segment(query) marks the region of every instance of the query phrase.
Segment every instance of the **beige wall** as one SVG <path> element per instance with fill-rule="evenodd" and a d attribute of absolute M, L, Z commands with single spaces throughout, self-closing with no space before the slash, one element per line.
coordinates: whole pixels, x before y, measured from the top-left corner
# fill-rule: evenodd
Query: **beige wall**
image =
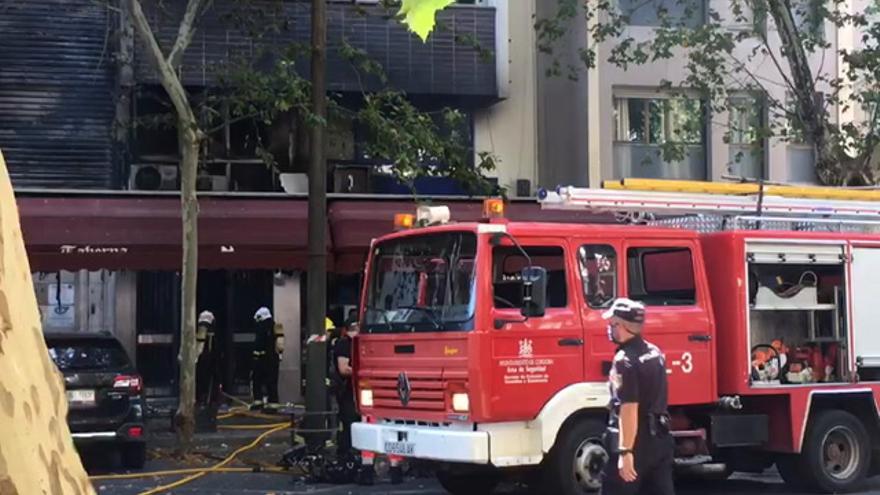
<path fill-rule="evenodd" d="M 496 52 L 498 65 L 499 94 L 506 99 L 490 107 L 478 111 L 475 115 L 475 151 L 492 151 L 501 159 L 494 176 L 498 177 L 500 185 L 507 187 L 510 195 L 515 194 L 517 178 L 531 180 L 533 191 L 537 177 L 536 82 L 536 61 L 535 36 L 533 26 L 534 0 L 494 0 L 497 16 L 497 29 Z"/>
<path fill-rule="evenodd" d="M 301 375 L 301 341 L 302 337 L 300 321 L 301 315 L 300 295 L 301 281 L 299 274 L 291 275 L 276 275 L 274 290 L 274 313 L 275 321 L 282 324 L 284 329 L 284 348 L 283 357 L 279 367 L 279 397 L 282 403 L 291 402 L 298 402 L 302 398 L 300 393 Z"/>
<path fill-rule="evenodd" d="M 686 58 L 685 52 L 668 60 L 622 69 L 605 61 L 608 57 L 611 45 L 601 47 L 598 58 L 600 66 L 590 75 L 589 136 L 589 148 L 591 185 L 598 185 L 597 179 L 608 179 L 614 177 L 614 145 L 613 100 L 615 92 L 634 94 L 645 97 L 658 94 L 657 88 L 663 79 L 676 83 L 681 81 L 686 74 L 685 66 Z M 719 180 L 726 174 L 731 161 L 729 145 L 724 142 L 724 135 L 729 128 L 727 112 L 712 114 L 707 136 L 708 177 L 713 180 Z M 793 163 L 789 160 L 792 150 L 797 150 L 797 146 L 771 139 L 765 154 L 765 168 L 768 180 L 785 181 L 804 173 L 792 169 Z M 784 101 L 786 92 L 782 76 L 769 57 L 754 60 L 750 65 L 751 72 L 761 75 L 766 81 L 764 86 L 775 100 Z M 838 71 L 837 45 L 836 32 L 833 25 L 826 24 L 826 38 L 832 45 L 825 54 L 817 53 L 810 59 L 815 72 L 820 69 L 833 77 Z M 649 40 L 653 35 L 653 28 L 637 26 L 629 28 L 627 34 L 639 40 Z M 742 42 L 736 51 L 738 60 L 745 60 L 758 40 Z M 772 43 L 780 44 L 774 27 L 771 22 L 768 27 L 768 35 Z M 710 4 L 719 9 L 728 4 L 727 0 L 710 0 Z M 731 87 L 735 86 L 737 81 L 731 81 Z M 785 59 L 777 54 L 779 60 Z"/>

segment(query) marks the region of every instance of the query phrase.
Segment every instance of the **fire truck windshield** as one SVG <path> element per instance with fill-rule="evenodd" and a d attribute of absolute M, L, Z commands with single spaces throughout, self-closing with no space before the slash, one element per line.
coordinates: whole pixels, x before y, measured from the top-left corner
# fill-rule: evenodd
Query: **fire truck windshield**
<path fill-rule="evenodd" d="M 441 233 L 409 236 L 378 243 L 374 249 L 369 279 L 363 331 L 369 333 L 451 331 L 472 329 L 474 310 L 474 261 L 476 253 L 476 235 L 471 232 L 447 232 Z"/>

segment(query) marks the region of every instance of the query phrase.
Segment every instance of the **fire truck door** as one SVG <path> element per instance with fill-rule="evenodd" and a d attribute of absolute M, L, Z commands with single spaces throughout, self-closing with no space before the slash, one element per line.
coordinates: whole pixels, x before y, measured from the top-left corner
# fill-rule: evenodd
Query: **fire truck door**
<path fill-rule="evenodd" d="M 492 282 L 494 304 L 491 310 L 493 325 L 491 330 L 492 388 L 490 407 L 495 418 L 534 417 L 554 394 L 569 384 L 582 381 L 584 340 L 573 290 L 574 269 L 566 252 L 568 247 L 564 239 L 540 238 L 518 239 L 534 266 L 541 266 L 548 271 L 548 292 L 545 316 L 525 319 L 521 316 L 522 286 L 519 274 L 528 263 L 516 247 L 506 243 L 492 248 Z"/>
<path fill-rule="evenodd" d="M 580 310 L 586 339 L 585 360 L 585 381 L 607 381 L 607 373 L 615 351 L 615 345 L 609 341 L 607 334 L 607 322 L 602 318 L 602 314 L 621 293 L 620 276 L 624 272 L 620 254 L 622 244 L 620 240 L 602 239 L 592 236 L 573 240 L 578 271 Z"/>
<path fill-rule="evenodd" d="M 626 251 L 626 292 L 629 298 L 643 302 L 647 307 L 644 335 L 647 340 L 657 345 L 665 355 L 669 386 L 669 401 L 671 405 L 707 403 L 714 401 L 712 346 L 712 330 L 708 307 L 710 303 L 702 265 L 695 262 L 696 244 L 690 240 L 653 240 L 627 241 L 624 246 Z"/>

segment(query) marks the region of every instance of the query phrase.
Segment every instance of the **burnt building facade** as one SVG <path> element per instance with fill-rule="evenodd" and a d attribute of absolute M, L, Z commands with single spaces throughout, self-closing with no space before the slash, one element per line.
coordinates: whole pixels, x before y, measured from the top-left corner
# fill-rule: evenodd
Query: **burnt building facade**
<path fill-rule="evenodd" d="M 125 3 L 117 0 L 6 0 L 0 4 L 0 142 L 18 198 L 24 232 L 46 331 L 110 331 L 119 337 L 141 369 L 150 398 L 175 396 L 177 340 L 179 332 L 181 236 L 176 131 L 162 120 L 170 110 L 154 69 L 135 33 Z M 268 305 L 288 335 L 281 377 L 283 401 L 300 398 L 300 348 L 303 335 L 307 221 L 305 165 L 308 161 L 307 131 L 295 114 L 288 112 L 267 123 L 223 116 L 203 149 L 199 178 L 201 213 L 199 229 L 200 257 L 199 310 L 209 309 L 216 314 L 228 360 L 225 390 L 246 395 L 253 311 Z M 356 113 L 365 93 L 391 87 L 404 91 L 412 103 L 433 115 L 446 106 L 458 109 L 466 118 L 462 134 L 472 154 L 493 149 L 493 113 L 513 94 L 509 29 L 511 2 L 500 0 L 461 1 L 438 14 L 438 28 L 424 44 L 377 1 L 328 1 L 328 88 L 342 107 Z M 329 314 L 338 325 L 357 304 L 361 273 L 370 240 L 391 230 L 393 213 L 414 209 L 407 190 L 388 174 L 388 164 L 368 156 L 366 131 L 344 112 L 328 121 L 328 194 Z M 214 1 L 201 17 L 180 69 L 181 80 L 195 100 L 218 89 L 229 68 L 242 61 L 271 68 L 277 49 L 309 44 L 310 2 L 295 1 L 237 1 Z M 186 1 L 141 1 L 158 42 L 166 50 L 172 45 Z M 467 199 L 462 185 L 441 177 L 416 183 L 419 194 L 449 199 L 458 218 L 478 217 L 479 201 Z M 366 54 L 382 67 L 388 81 L 360 72 L 345 51 Z M 518 175 L 499 174 L 507 188 L 529 197 L 535 169 Z M 525 199 L 510 210 L 521 218 L 539 218 L 538 206 Z M 294 61 L 308 78 L 308 53 Z"/>

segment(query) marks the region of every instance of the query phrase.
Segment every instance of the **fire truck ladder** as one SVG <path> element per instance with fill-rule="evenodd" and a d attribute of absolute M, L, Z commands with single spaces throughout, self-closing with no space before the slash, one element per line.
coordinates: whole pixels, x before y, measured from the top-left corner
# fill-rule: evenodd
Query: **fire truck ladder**
<path fill-rule="evenodd" d="M 621 181 L 606 182 L 603 190 L 568 186 L 560 187 L 555 191 L 539 190 L 539 201 L 543 209 L 575 210 L 616 213 L 621 221 L 683 227 L 706 231 L 731 228 L 790 230 L 880 230 L 880 191 L 874 190 L 816 187 L 804 187 L 738 183 L 732 184 L 689 181 L 628 179 Z"/>

